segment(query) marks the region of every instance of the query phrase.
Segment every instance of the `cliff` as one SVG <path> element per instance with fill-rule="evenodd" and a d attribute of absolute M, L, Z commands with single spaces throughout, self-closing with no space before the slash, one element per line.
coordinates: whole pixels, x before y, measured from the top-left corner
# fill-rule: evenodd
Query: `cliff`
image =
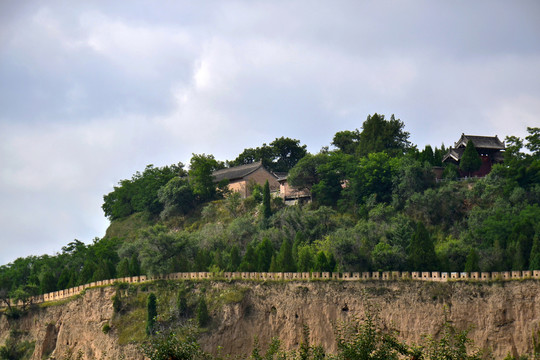
<path fill-rule="evenodd" d="M 503 359 L 508 353 L 523 354 L 532 352 L 532 334 L 540 328 L 540 282 L 535 280 L 499 282 L 454 282 L 390 281 L 386 282 L 368 281 L 348 282 L 344 281 L 274 282 L 234 281 L 166 282 L 165 288 L 154 285 L 134 285 L 120 292 L 126 307 L 123 312 L 115 313 L 111 299 L 118 291 L 113 287 L 88 289 L 81 295 L 65 303 L 36 308 L 17 320 L 1 316 L 0 321 L 0 345 L 10 336 L 10 330 L 17 330 L 21 340 L 36 341 L 32 359 L 41 359 L 50 356 L 60 359 L 70 352 L 76 354 L 81 350 L 84 359 L 143 359 L 138 346 L 126 335 L 127 323 L 120 320 L 130 318 L 130 325 L 144 330 L 144 301 L 135 301 L 145 298 L 148 291 L 157 291 L 160 321 L 174 327 L 173 315 L 162 315 L 174 307 L 176 294 L 179 288 L 187 289 L 192 303 L 204 287 L 208 298 L 212 320 L 207 330 L 201 334 L 201 343 L 206 351 L 214 351 L 220 345 L 223 353 L 244 354 L 249 352 L 256 334 L 263 348 L 277 335 L 285 348 L 294 348 L 301 342 L 303 325 L 310 326 L 312 343 L 322 345 L 329 351 L 335 351 L 333 325 L 338 321 L 362 316 L 368 304 L 374 307 L 383 323 L 398 330 L 401 338 L 410 343 L 421 343 L 422 335 L 429 334 L 436 336 L 441 332 L 445 313 L 458 329 L 471 329 L 469 335 L 478 347 L 491 351 L 496 359 Z M 103 330 L 105 324 L 110 324 L 111 330 L 105 334 Z"/>

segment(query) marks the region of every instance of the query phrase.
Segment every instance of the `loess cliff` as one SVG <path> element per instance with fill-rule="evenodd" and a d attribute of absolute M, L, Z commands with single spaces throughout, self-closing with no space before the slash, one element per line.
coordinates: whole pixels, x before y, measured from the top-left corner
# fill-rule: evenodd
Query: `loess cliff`
<path fill-rule="evenodd" d="M 333 324 L 340 321 L 363 316 L 367 306 L 374 308 L 382 323 L 399 331 L 399 337 L 409 343 L 420 343 L 425 334 L 436 336 L 441 332 L 445 315 L 459 329 L 470 329 L 469 335 L 477 347 L 490 351 L 496 359 L 502 359 L 509 353 L 516 355 L 532 352 L 532 334 L 540 330 L 540 282 L 533 280 L 482 283 L 476 282 L 366 281 L 328 281 L 252 282 L 248 281 L 220 282 L 203 281 L 190 283 L 189 290 L 195 297 L 204 288 L 209 297 L 211 323 L 199 340 L 206 351 L 215 352 L 219 345 L 223 354 L 246 354 L 250 352 L 256 334 L 263 349 L 273 337 L 279 337 L 286 349 L 296 348 L 301 341 L 303 325 L 308 325 L 312 344 L 321 344 L 329 352 L 335 352 Z M 82 359 L 143 359 L 138 343 L 125 339 L 126 323 L 118 320 L 138 312 L 143 316 L 133 317 L 137 327 L 144 330 L 144 309 L 131 309 L 119 314 L 114 312 L 112 298 L 118 291 L 115 287 L 91 288 L 80 296 L 62 303 L 32 309 L 19 319 L 9 319 L 5 316 L 0 317 L 0 345 L 15 331 L 21 341 L 33 342 L 34 351 L 31 359 L 55 358 L 60 360 L 70 354 L 82 354 Z M 124 290 L 124 299 L 139 297 L 152 290 L 152 285 L 138 287 L 133 291 Z M 159 311 L 164 312 L 175 303 L 174 296 L 165 294 L 160 298 L 158 291 Z M 232 292 L 237 295 L 230 301 L 219 301 L 223 296 Z M 110 331 L 103 331 L 106 324 L 111 326 Z"/>

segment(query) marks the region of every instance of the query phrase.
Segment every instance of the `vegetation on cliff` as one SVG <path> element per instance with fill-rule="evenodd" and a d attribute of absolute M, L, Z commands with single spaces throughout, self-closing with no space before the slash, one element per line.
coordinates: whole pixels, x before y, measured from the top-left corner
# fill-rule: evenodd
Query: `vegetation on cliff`
<path fill-rule="evenodd" d="M 0 300 L 16 295 L 23 299 L 29 295 L 49 292 L 95 281 L 134 275 L 192 271 L 364 271 L 391 270 L 490 271 L 540 269 L 540 128 L 528 128 L 529 135 L 524 139 L 508 136 L 504 164 L 495 166 L 489 175 L 481 179 L 435 182 L 431 166 L 440 165 L 445 148 L 426 147 L 420 151 L 408 141 L 409 136 L 400 120 L 375 114 L 363 123 L 362 130 L 337 132 L 333 139 L 334 151 L 324 147 L 318 154 L 308 154 L 298 140 L 282 138 L 256 149 L 247 149 L 234 160 L 226 163 L 218 161 L 211 155 L 193 155 L 188 171 L 181 163 L 163 167 L 149 166 L 128 180 L 121 180 L 111 193 L 104 196 L 103 210 L 112 222 L 105 237 L 87 244 L 75 239 L 55 255 L 31 256 L 0 267 Z M 242 200 L 237 193 L 229 193 L 225 183 L 213 184 L 211 172 L 227 165 L 237 165 L 259 160 L 275 171 L 289 171 L 290 184 L 311 191 L 313 202 L 302 206 L 285 206 L 280 198 L 268 199 L 268 190 L 254 184 L 250 197 Z M 451 178 L 455 171 L 445 171 Z"/>

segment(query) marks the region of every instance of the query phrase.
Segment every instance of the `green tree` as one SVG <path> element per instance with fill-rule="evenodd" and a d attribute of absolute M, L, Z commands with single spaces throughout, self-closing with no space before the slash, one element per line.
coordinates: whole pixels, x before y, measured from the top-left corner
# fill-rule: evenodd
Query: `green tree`
<path fill-rule="evenodd" d="M 120 180 L 119 186 L 115 186 L 113 192 L 104 196 L 104 201 L 102 208 L 105 214 L 110 220 L 114 220 L 122 218 L 137 212 L 146 212 L 152 215 L 159 215 L 163 209 L 163 205 L 158 198 L 158 190 L 174 177 L 185 176 L 182 163 L 179 164 L 157 168 L 152 165 L 148 165 L 142 173 L 136 172 L 130 180 Z"/>
<path fill-rule="evenodd" d="M 416 229 L 412 237 L 408 250 L 408 262 L 411 270 L 422 271 L 434 271 L 437 267 L 437 259 L 432 238 L 422 222 L 418 222 Z"/>
<path fill-rule="evenodd" d="M 298 161 L 306 155 L 306 145 L 301 145 L 299 140 L 282 137 L 280 138 L 276 138 L 270 145 L 264 144 L 261 147 L 245 149 L 235 160 L 228 163 L 229 166 L 235 166 L 253 163 L 260 160 L 264 166 L 268 169 L 275 172 L 288 172 L 291 168 L 295 166 Z"/>
<path fill-rule="evenodd" d="M 263 207 L 263 211 L 262 211 L 264 219 L 268 219 L 272 214 L 270 198 L 270 189 L 268 179 L 265 183 L 263 193 L 263 204 L 262 202 Z"/>
<path fill-rule="evenodd" d="M 241 263 L 240 264 L 238 268 L 239 271 L 249 272 L 253 272 L 257 270 L 257 263 L 258 259 L 255 248 L 253 244 L 254 243 L 249 243 Z"/>
<path fill-rule="evenodd" d="M 199 344 L 196 339 L 196 332 L 195 327 L 189 324 L 183 329 L 183 333 L 179 334 L 173 332 L 156 334 L 151 340 L 144 343 L 141 347 L 145 356 L 151 360 L 208 360 L 210 357 L 202 351 Z"/>
<path fill-rule="evenodd" d="M 534 238 L 532 247 L 530 255 L 529 268 L 531 270 L 540 270 L 540 235 L 537 233 Z"/>
<path fill-rule="evenodd" d="M 150 293 L 147 299 L 147 311 L 146 334 L 149 335 L 153 335 L 155 332 L 155 325 L 157 318 L 157 301 L 156 296 L 154 293 Z"/>
<path fill-rule="evenodd" d="M 186 296 L 186 292 L 184 289 L 180 289 L 178 293 L 177 298 L 177 307 L 179 315 L 179 316 L 183 317 L 187 317 L 189 314 L 189 310 Z"/>
<path fill-rule="evenodd" d="M 268 237 L 264 237 L 260 244 L 257 247 L 256 255 L 257 257 L 257 271 L 262 272 L 268 272 L 270 265 L 272 257 L 274 254 L 274 249 L 272 244 Z"/>
<path fill-rule="evenodd" d="M 197 308 L 197 312 L 196 316 L 197 322 L 200 327 L 204 327 L 208 324 L 210 319 L 206 302 L 205 296 L 201 294 Z"/>
<path fill-rule="evenodd" d="M 336 327 L 336 337 L 338 352 L 337 358 L 340 360 L 397 360 L 404 357 L 418 358 L 407 345 L 398 341 L 394 332 L 382 326 L 371 312 L 367 311 L 362 321 L 355 319 L 340 323 Z"/>
<path fill-rule="evenodd" d="M 298 271 L 301 272 L 308 272 L 312 270 L 313 268 L 314 263 L 313 258 L 313 252 L 310 246 L 306 245 L 301 247 L 300 248 L 298 252 L 298 262 L 297 260 L 298 267 Z"/>
<path fill-rule="evenodd" d="M 347 130 L 338 132 L 334 135 L 333 140 L 331 144 L 337 148 L 342 152 L 346 154 L 353 155 L 356 153 L 358 145 L 360 141 L 360 133 L 358 129 L 353 130 L 355 131 L 349 131 Z"/>
<path fill-rule="evenodd" d="M 193 190 L 193 194 L 198 198 L 201 203 L 215 199 L 218 193 L 216 184 L 214 183 L 214 179 L 212 175 L 213 172 L 224 167 L 224 165 L 216 160 L 213 155 L 195 154 L 194 153 L 190 161 L 189 180 Z"/>
<path fill-rule="evenodd" d="M 371 153 L 385 152 L 392 156 L 404 154 L 410 148 L 409 133 L 404 130 L 404 123 L 400 120 L 391 115 L 390 120 L 386 120 L 384 115 L 380 115 L 376 113 L 368 116 L 362 127 L 362 131 L 359 135 L 359 139 L 356 153 L 361 156 L 365 156 Z"/>
<path fill-rule="evenodd" d="M 477 251 L 473 248 L 472 247 L 467 256 L 464 271 L 466 272 L 470 272 L 479 271 L 479 259 Z"/>
<path fill-rule="evenodd" d="M 276 264 L 278 271 L 289 272 L 296 272 L 296 264 L 292 255 L 292 245 L 288 239 L 284 239 L 282 243 L 278 254 L 276 258 Z"/>
<path fill-rule="evenodd" d="M 195 200 L 193 190 L 187 179 L 178 177 L 174 177 L 166 184 L 160 188 L 157 194 L 159 200 L 163 205 L 163 210 L 160 215 L 163 220 L 171 216 L 187 214 L 193 207 Z"/>
<path fill-rule="evenodd" d="M 240 266 L 242 260 L 240 254 L 238 247 L 235 243 L 231 249 L 230 253 L 231 253 L 230 259 L 231 259 L 229 271 L 236 271 L 239 266 Z"/>
<path fill-rule="evenodd" d="M 472 340 L 468 338 L 468 330 L 460 331 L 455 328 L 450 321 L 448 321 L 445 313 L 445 320 L 443 326 L 442 336 L 440 336 L 436 339 L 431 336 L 427 336 L 427 342 L 424 346 L 424 358 L 431 360 L 478 360 L 482 359 L 482 352 L 479 350 L 474 348 L 474 344 Z"/>
<path fill-rule="evenodd" d="M 459 165 L 461 170 L 467 173 L 470 178 L 471 173 L 479 170 L 482 164 L 482 161 L 472 141 L 468 141 L 464 152 L 461 158 Z"/>
<path fill-rule="evenodd" d="M 377 202 L 390 202 L 392 198 L 393 179 L 397 165 L 397 161 L 392 159 L 386 153 L 380 152 L 378 153 L 372 153 L 361 159 L 359 165 L 352 181 L 351 188 L 357 203 L 361 203 L 366 202 L 369 197 L 375 194 Z"/>
<path fill-rule="evenodd" d="M 146 272 L 152 275 L 163 274 L 179 271 L 185 271 L 187 262 L 186 256 L 189 256 L 188 249 L 188 235 L 184 232 L 177 232 L 171 231 L 163 225 L 155 225 L 146 229 L 142 230 L 137 241 L 137 245 L 140 251 L 139 255 L 142 265 Z"/>
<path fill-rule="evenodd" d="M 426 162 L 433 166 L 435 165 L 435 157 L 433 149 L 430 145 L 426 145 L 424 149 L 421 153 L 420 155 L 420 159 L 423 163 Z"/>

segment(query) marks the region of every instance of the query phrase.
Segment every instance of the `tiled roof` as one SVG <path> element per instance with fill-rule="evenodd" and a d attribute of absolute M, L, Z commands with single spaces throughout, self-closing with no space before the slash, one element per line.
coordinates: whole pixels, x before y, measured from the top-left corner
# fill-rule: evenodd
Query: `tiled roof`
<path fill-rule="evenodd" d="M 213 172 L 214 179 L 218 182 L 225 179 L 230 180 L 234 180 L 241 179 L 245 177 L 254 172 L 263 166 L 261 161 L 255 162 L 250 164 L 242 165 L 230 168 L 223 169 Z"/>
<path fill-rule="evenodd" d="M 464 148 L 454 149 L 455 148 L 450 148 L 445 156 L 443 157 L 442 162 L 444 162 L 448 159 L 450 158 L 457 162 L 460 160 L 464 152 Z"/>
<path fill-rule="evenodd" d="M 505 150 L 505 144 L 499 140 L 497 136 L 486 136 L 468 135 L 462 134 L 460 141 L 456 142 L 454 147 L 457 148 L 465 147 L 468 141 L 472 141 L 476 148 L 490 149 L 494 149 Z"/>

